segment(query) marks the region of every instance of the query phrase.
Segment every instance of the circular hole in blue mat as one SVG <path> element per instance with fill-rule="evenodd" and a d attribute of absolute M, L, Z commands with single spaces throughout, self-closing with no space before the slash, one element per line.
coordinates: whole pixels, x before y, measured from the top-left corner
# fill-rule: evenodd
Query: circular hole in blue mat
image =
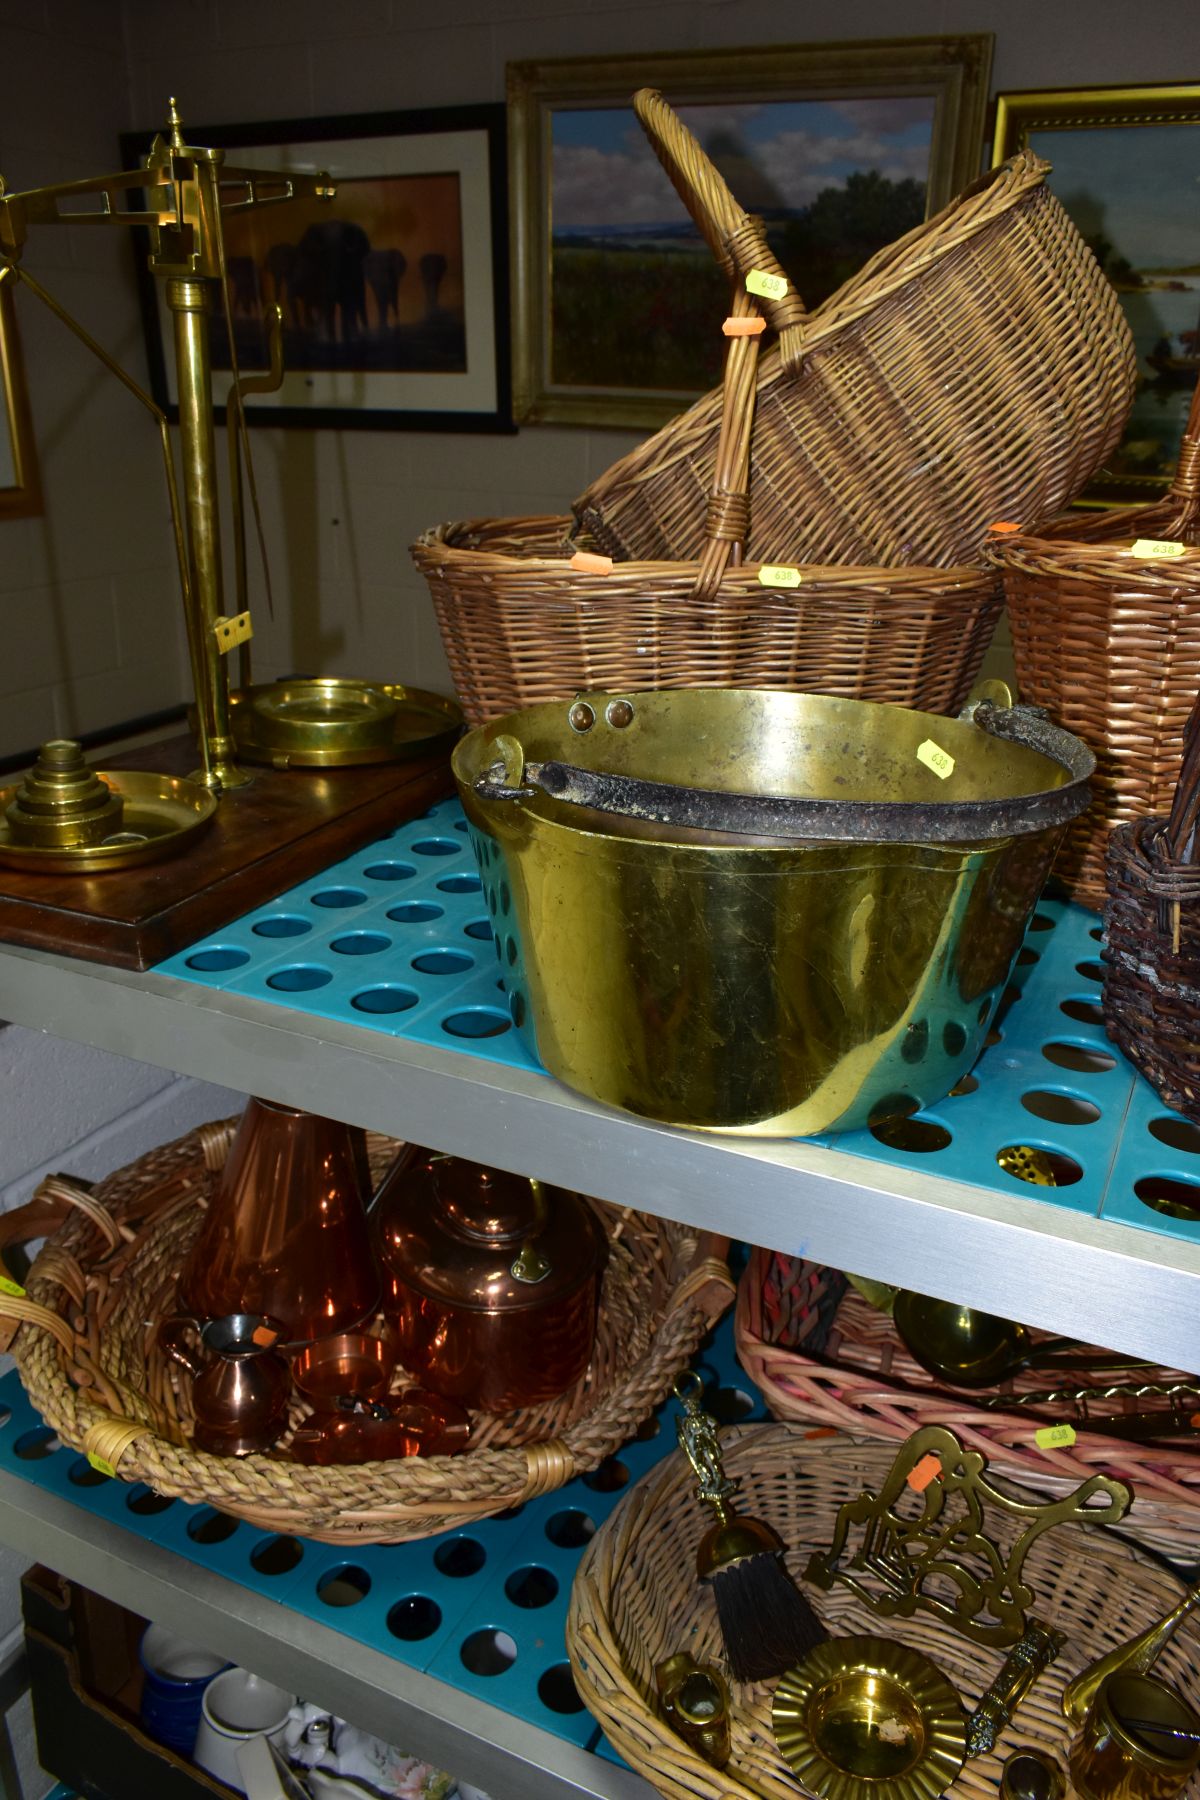
<path fill-rule="evenodd" d="M 493 1627 L 485 1627 L 471 1633 L 461 1645 L 460 1657 L 465 1667 L 476 1676 L 495 1676 L 504 1673 L 516 1661 L 517 1649 L 515 1641 L 508 1633 Z"/>
<path fill-rule="evenodd" d="M 704 1406 L 721 1424 L 734 1424 L 750 1416 L 755 1411 L 755 1400 L 741 1389 L 722 1385 L 704 1397 Z"/>
<path fill-rule="evenodd" d="M 463 951 L 445 948 L 438 948 L 422 952 L 412 959 L 412 967 L 419 972 L 440 975 L 445 975 L 462 973 L 475 966 L 473 957 Z"/>
<path fill-rule="evenodd" d="M 968 1072 L 962 1076 L 949 1092 L 949 1097 L 961 1097 L 977 1091 L 979 1087 L 979 1081 L 973 1073 Z"/>
<path fill-rule="evenodd" d="M 383 934 L 365 931 L 346 934 L 332 940 L 331 949 L 340 955 L 359 956 L 376 953 L 388 948 L 391 940 Z"/>
<path fill-rule="evenodd" d="M 12 1415 L 11 1408 L 5 1404 L 0 1403 L 0 1429 L 7 1425 L 11 1419 Z"/>
<path fill-rule="evenodd" d="M 1057 1124 L 1076 1126 L 1094 1123 L 1100 1116 L 1100 1109 L 1091 1102 L 1076 1096 L 1040 1089 L 1032 1089 L 1021 1095 L 1021 1106 L 1036 1117 Z"/>
<path fill-rule="evenodd" d="M 16 1439 L 14 1453 L 23 1460 L 41 1460 L 53 1454 L 62 1447 L 61 1441 L 53 1430 L 45 1425 L 28 1430 Z"/>
<path fill-rule="evenodd" d="M 1043 931 L 1053 929 L 1056 921 L 1048 915 L 1040 913 L 1035 913 L 1028 928 L 1033 931 Z"/>
<path fill-rule="evenodd" d="M 322 988 L 332 980 L 331 971 L 316 965 L 293 965 L 277 971 L 267 977 L 267 985 L 274 990 L 288 992 L 306 992 Z"/>
<path fill-rule="evenodd" d="M 1022 967 L 1030 966 L 1037 963 L 1040 959 L 1038 952 L 1027 945 L 1023 945 L 1019 951 L 1016 960 L 1017 966 Z"/>
<path fill-rule="evenodd" d="M 1155 1139 L 1169 1147 L 1191 1155 L 1200 1155 L 1200 1126 L 1177 1115 L 1164 1115 L 1151 1120 L 1147 1129 Z"/>
<path fill-rule="evenodd" d="M 140 1516 L 153 1516 L 166 1511 L 176 1503 L 173 1497 L 159 1494 L 144 1484 L 138 1482 L 126 1496 L 127 1509 Z"/>
<path fill-rule="evenodd" d="M 511 895 L 507 882 L 502 880 L 500 885 L 499 896 L 501 913 L 507 916 L 511 906 Z"/>
<path fill-rule="evenodd" d="M 490 923 L 486 918 L 470 921 L 464 928 L 464 934 L 473 939 L 486 942 L 491 940 L 493 936 L 492 928 Z"/>
<path fill-rule="evenodd" d="M 243 965 L 250 961 L 250 954 L 247 950 L 231 946 L 217 946 L 209 949 L 198 951 L 186 958 L 186 967 L 201 972 L 219 972 L 229 970 Z"/>
<path fill-rule="evenodd" d="M 519 1516 L 524 1510 L 525 1503 L 523 1502 L 504 1509 L 492 1516 L 499 1520 L 507 1520 L 514 1519 Z"/>
<path fill-rule="evenodd" d="M 524 1609 L 533 1610 L 549 1604 L 556 1598 L 559 1590 L 558 1580 L 550 1570 L 534 1565 L 530 1565 L 511 1571 L 505 1582 L 505 1593 L 512 1603 Z"/>
<path fill-rule="evenodd" d="M 583 1479 L 584 1485 L 596 1492 L 616 1492 L 628 1484 L 631 1475 L 627 1466 L 614 1456 L 608 1456 L 596 1468 L 584 1474 Z"/>
<path fill-rule="evenodd" d="M 468 822 L 464 819 L 460 819 L 455 822 L 455 829 L 464 834 L 469 833 L 470 829 Z"/>
<path fill-rule="evenodd" d="M 295 1538 L 288 1535 L 274 1535 L 257 1545 L 250 1555 L 251 1564 L 259 1573 L 271 1576 L 278 1576 L 289 1572 L 298 1565 L 304 1555 L 303 1546 Z"/>
<path fill-rule="evenodd" d="M 85 1457 L 81 1456 L 74 1461 L 68 1471 L 69 1480 L 76 1486 L 87 1488 L 102 1485 L 111 1478 L 90 1464 Z"/>
<path fill-rule="evenodd" d="M 312 930 L 312 921 L 293 915 L 278 915 L 261 920 L 252 926 L 252 930 L 256 935 L 271 939 L 296 937 Z"/>
<path fill-rule="evenodd" d="M 573 1680 L 569 1663 L 564 1662 L 550 1666 L 539 1678 L 537 1688 L 539 1698 L 550 1711 L 564 1715 L 582 1712 L 585 1708 Z"/>
<path fill-rule="evenodd" d="M 482 883 L 478 874 L 463 872 L 440 879 L 436 884 L 438 890 L 449 893 L 472 893 L 481 891 Z"/>
<path fill-rule="evenodd" d="M 414 991 L 398 986 L 379 986 L 363 990 L 351 997 L 351 1006 L 358 1011 L 375 1015 L 393 1015 L 407 1011 L 417 1004 L 418 996 Z"/>
<path fill-rule="evenodd" d="M 1039 1146 L 1035 1150 L 1036 1165 L 1043 1171 L 1053 1177 L 1052 1183 L 1038 1182 L 1032 1171 L 1023 1173 L 1011 1168 L 1005 1170 L 1012 1178 L 1035 1188 L 1048 1185 L 1061 1186 L 1073 1185 L 1082 1179 L 1083 1169 L 1074 1159 L 1060 1152 L 1048 1150 Z M 1009 1145 L 1001 1148 L 996 1155 L 997 1163 L 1003 1167 L 1002 1158 L 1018 1156 L 1023 1152 L 1028 1156 L 1030 1147 L 1022 1145 Z"/>
<path fill-rule="evenodd" d="M 321 890 L 311 896 L 311 904 L 326 909 L 345 909 L 364 903 L 367 897 L 363 890 L 347 887 L 333 887 Z"/>
<path fill-rule="evenodd" d="M 470 1039 L 481 1039 L 499 1035 L 511 1029 L 511 1020 L 503 1013 L 491 1008 L 473 1008 L 450 1014 L 440 1022 L 442 1029 L 450 1035 Z"/>
<path fill-rule="evenodd" d="M 1115 1065 L 1115 1057 L 1108 1051 L 1099 1047 L 1083 1046 L 1061 1041 L 1052 1041 L 1042 1046 L 1042 1055 L 1055 1066 L 1082 1073 L 1100 1073 L 1112 1070 Z"/>
<path fill-rule="evenodd" d="M 900 1052 L 904 1061 L 910 1064 L 922 1062 L 928 1053 L 930 1033 L 929 1022 L 923 1019 L 910 1023 L 900 1044 Z"/>
<path fill-rule="evenodd" d="M 444 838 L 428 837 L 415 842 L 411 847 L 414 854 L 430 857 L 444 857 L 460 854 L 462 846 L 458 842 Z"/>
<path fill-rule="evenodd" d="M 661 1422 L 656 1414 L 651 1414 L 642 1421 L 634 1434 L 635 1441 L 651 1441 L 659 1435 L 661 1430 Z"/>
<path fill-rule="evenodd" d="M 872 1136 L 890 1148 L 904 1152 L 922 1154 L 935 1152 L 950 1146 L 953 1135 L 940 1123 L 914 1115 L 873 1122 L 869 1128 Z"/>
<path fill-rule="evenodd" d="M 442 1617 L 441 1609 L 429 1596 L 414 1594 L 405 1597 L 392 1606 L 387 1616 L 387 1628 L 391 1635 L 404 1642 L 418 1642 L 435 1634 L 441 1623 Z"/>
<path fill-rule="evenodd" d="M 1104 980 L 1105 974 L 1104 967 L 1098 960 L 1088 959 L 1075 964 L 1076 971 L 1087 979 L 1100 983 Z"/>
<path fill-rule="evenodd" d="M 1188 1182 L 1178 1178 L 1160 1175 L 1149 1175 L 1138 1180 L 1134 1185 L 1134 1194 L 1147 1206 L 1160 1213 L 1178 1220 L 1200 1224 L 1200 1183 Z"/>
<path fill-rule="evenodd" d="M 239 1521 L 214 1508 L 205 1507 L 188 1520 L 187 1531 L 189 1538 L 202 1544 L 217 1544 L 228 1540 L 238 1529 Z"/>
<path fill-rule="evenodd" d="M 1088 934 L 1094 941 L 1103 942 L 1104 934 L 1102 927 L 1094 927 L 1089 930 Z"/>
<path fill-rule="evenodd" d="M 387 910 L 386 918 L 395 922 L 408 924 L 426 922 L 443 916 L 445 910 L 435 903 L 427 901 L 411 901 L 400 903 Z"/>
<path fill-rule="evenodd" d="M 954 1056 L 960 1055 L 967 1045 L 967 1030 L 958 1020 L 950 1020 L 944 1024 L 942 1032 L 942 1045 L 947 1055 Z"/>
<path fill-rule="evenodd" d="M 325 1605 L 342 1608 L 356 1605 L 367 1596 L 371 1588 L 371 1579 L 367 1571 L 356 1565 L 346 1564 L 329 1571 L 320 1578 L 317 1584 L 317 1595 Z"/>
<path fill-rule="evenodd" d="M 578 1509 L 568 1509 L 554 1514 L 545 1524 L 545 1534 L 552 1543 L 565 1548 L 579 1548 L 589 1542 L 596 1530 L 596 1522 L 585 1512 Z"/>
<path fill-rule="evenodd" d="M 1072 998 L 1061 1001 L 1059 1010 L 1066 1016 L 1082 1023 L 1103 1024 L 1103 1010 L 1098 1000 L 1090 999 Z"/>
<path fill-rule="evenodd" d="M 475 1539 L 464 1536 L 457 1536 L 442 1541 L 434 1552 L 434 1564 L 441 1574 L 454 1578 L 462 1578 L 474 1575 L 484 1566 L 487 1559 L 485 1547 Z"/>
<path fill-rule="evenodd" d="M 369 865 L 362 870 L 364 878 L 379 882 L 398 882 L 414 877 L 417 872 L 412 865 L 393 861 L 380 861 Z"/>

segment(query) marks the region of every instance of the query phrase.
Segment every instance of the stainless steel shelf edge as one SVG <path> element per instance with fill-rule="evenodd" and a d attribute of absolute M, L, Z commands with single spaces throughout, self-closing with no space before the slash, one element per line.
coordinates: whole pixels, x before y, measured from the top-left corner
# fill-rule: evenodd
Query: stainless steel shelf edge
<path fill-rule="evenodd" d="M 653 1790 L 632 1771 L 593 1755 L 287 1608 L 71 1505 L 0 1470 L 0 1540 L 75 1581 L 239 1663 L 485 1790 L 498 1800 L 653 1800 Z"/>
<path fill-rule="evenodd" d="M 332 1115 L 711 1229 L 1087 1338 L 1175 1367 L 1194 1364 L 1200 1289 L 1200 1246 L 1037 1201 L 854 1156 L 805 1141 L 775 1142 L 679 1132 L 628 1117 L 574 1097 L 551 1078 L 333 1021 L 306 1018 L 256 999 L 209 990 L 152 973 L 140 974 L 12 947 L 0 951 L 0 1017 L 214 1082 Z"/>

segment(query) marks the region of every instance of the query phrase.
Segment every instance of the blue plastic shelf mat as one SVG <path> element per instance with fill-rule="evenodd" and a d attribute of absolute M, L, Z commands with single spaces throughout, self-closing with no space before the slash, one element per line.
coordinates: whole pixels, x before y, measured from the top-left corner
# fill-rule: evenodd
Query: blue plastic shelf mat
<path fill-rule="evenodd" d="M 594 1471 L 505 1515 L 412 1544 L 341 1547 L 267 1533 L 203 1505 L 191 1505 L 97 1473 L 81 1454 L 62 1445 L 31 1406 L 14 1372 L 0 1380 L 0 1467 L 145 1540 L 170 1548 L 182 1557 L 421 1671 L 584 1748 L 596 1748 L 600 1731 L 578 1698 L 567 1663 L 564 1635 L 571 1581 L 584 1547 L 627 1487 L 675 1447 L 675 1402 L 667 1401 L 631 1442 Z M 707 1405 L 725 1422 L 769 1417 L 760 1397 L 736 1362 L 729 1314 L 695 1360 L 707 1388 Z"/>
<path fill-rule="evenodd" d="M 1048 898 L 1039 903 L 989 1044 L 961 1092 L 897 1126 L 824 1137 L 820 1141 L 876 1162 L 918 1165 L 938 1174 L 1178 1237 L 1197 1238 L 1200 1219 L 1163 1212 L 1163 1206 L 1200 1209 L 1200 1130 L 1169 1111 L 1105 1036 L 1099 1008 L 1103 971 L 1098 917 L 1079 907 Z M 497 971 L 493 935 L 460 806 L 452 799 L 159 965 L 157 972 L 286 1006 L 313 1017 L 337 1019 L 529 1070 L 541 1067 L 513 1027 Z M 1005 1152 L 1022 1146 L 1048 1153 L 1058 1186 L 1032 1185 L 1004 1167 Z"/>

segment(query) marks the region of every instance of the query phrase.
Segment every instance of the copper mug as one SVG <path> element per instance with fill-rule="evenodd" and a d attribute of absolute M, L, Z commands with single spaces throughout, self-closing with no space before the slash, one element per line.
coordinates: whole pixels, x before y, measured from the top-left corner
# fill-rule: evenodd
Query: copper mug
<path fill-rule="evenodd" d="M 382 1285 L 372 1250 L 366 1210 L 371 1185 L 363 1131 L 298 1109 L 254 1098 L 248 1103 L 202 1225 L 181 1272 L 178 1291 L 181 1311 L 203 1321 L 234 1315 L 262 1315 L 278 1326 L 282 1342 L 301 1343 L 351 1330 L 376 1313 Z"/>
<path fill-rule="evenodd" d="M 1072 1786 L 1084 1800 L 1171 1800 L 1182 1791 L 1200 1763 L 1200 1717 L 1168 1683 L 1150 1674 L 1125 1674 L 1118 1670 L 1108 1676 L 1098 1688 L 1070 1754 L 1069 1767 Z"/>
<path fill-rule="evenodd" d="M 194 1347 L 189 1341 L 194 1322 L 181 1318 L 166 1319 L 158 1328 L 159 1348 L 192 1376 L 193 1443 L 198 1450 L 218 1455 L 238 1457 L 269 1450 L 287 1428 L 292 1381 L 286 1360 L 274 1351 L 256 1351 L 233 1355 L 210 1355 L 201 1345 Z"/>

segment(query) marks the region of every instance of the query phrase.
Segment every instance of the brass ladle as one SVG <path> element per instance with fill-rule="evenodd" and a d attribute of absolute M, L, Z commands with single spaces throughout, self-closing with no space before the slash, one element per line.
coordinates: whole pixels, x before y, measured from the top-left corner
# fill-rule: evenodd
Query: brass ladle
<path fill-rule="evenodd" d="M 904 1289 L 896 1295 L 892 1316 L 896 1330 L 915 1360 L 936 1378 L 958 1387 L 985 1388 L 1027 1368 L 1098 1370 L 1146 1366 L 1139 1359 L 1111 1352 L 1094 1352 L 1076 1356 L 1068 1353 L 1080 1349 L 1079 1339 L 1055 1338 L 1036 1344 L 1024 1324 Z"/>

